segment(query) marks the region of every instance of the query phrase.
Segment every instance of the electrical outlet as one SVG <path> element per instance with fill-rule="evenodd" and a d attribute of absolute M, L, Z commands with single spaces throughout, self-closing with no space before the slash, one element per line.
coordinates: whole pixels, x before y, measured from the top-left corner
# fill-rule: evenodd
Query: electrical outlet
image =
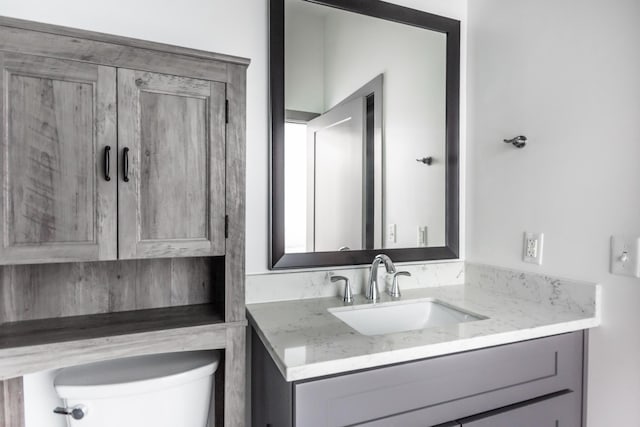
<path fill-rule="evenodd" d="M 420 247 L 426 247 L 427 245 L 427 226 L 420 226 L 420 224 L 417 228 L 417 246 Z"/>
<path fill-rule="evenodd" d="M 396 243 L 397 237 L 396 228 L 396 224 L 389 224 L 388 226 L 387 235 L 387 239 L 388 243 Z"/>
<path fill-rule="evenodd" d="M 640 243 L 640 238 L 633 236 L 626 236 L 618 235 L 611 237 L 610 270 L 612 274 L 636 277 L 640 277 L 640 253 L 639 249 Z"/>
<path fill-rule="evenodd" d="M 530 258 L 535 258 L 537 257 L 538 241 L 535 239 L 531 238 L 527 238 L 526 243 L 526 252 L 525 257 Z"/>
<path fill-rule="evenodd" d="M 536 233 L 524 232 L 523 249 L 523 261 L 540 265 L 542 264 L 543 237 L 543 233 Z"/>

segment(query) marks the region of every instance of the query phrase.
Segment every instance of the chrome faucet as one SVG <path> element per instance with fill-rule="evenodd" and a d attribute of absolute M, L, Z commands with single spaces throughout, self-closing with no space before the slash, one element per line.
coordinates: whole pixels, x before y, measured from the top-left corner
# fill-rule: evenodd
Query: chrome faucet
<path fill-rule="evenodd" d="M 379 298 L 378 277 L 378 267 L 380 263 L 384 263 L 387 273 L 395 273 L 396 271 L 395 267 L 392 261 L 388 256 L 383 254 L 378 254 L 374 259 L 371 265 L 370 271 L 370 275 L 367 288 L 365 293 L 366 295 L 366 299 L 372 302 L 377 302 Z"/>

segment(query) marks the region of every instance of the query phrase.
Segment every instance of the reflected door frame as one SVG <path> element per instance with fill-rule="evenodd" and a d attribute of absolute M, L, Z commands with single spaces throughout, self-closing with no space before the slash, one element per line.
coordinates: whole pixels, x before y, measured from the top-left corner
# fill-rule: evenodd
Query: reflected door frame
<path fill-rule="evenodd" d="M 362 242 L 357 249 L 373 249 L 382 247 L 383 228 L 383 172 L 382 159 L 383 131 L 382 127 L 383 119 L 383 74 L 380 74 L 322 114 L 293 110 L 285 110 L 285 123 L 308 125 L 314 127 L 319 118 L 354 101 L 359 100 L 362 104 L 364 129 L 362 158 L 363 158 L 363 192 L 362 209 L 363 214 L 362 235 Z M 307 186 L 307 249 L 312 248 L 315 252 L 316 217 L 315 210 L 316 204 L 315 183 L 316 169 L 315 160 L 316 142 L 312 135 L 315 129 L 310 129 L 311 133 L 307 142 L 308 163 Z M 355 248 L 343 248 L 350 251 Z"/>

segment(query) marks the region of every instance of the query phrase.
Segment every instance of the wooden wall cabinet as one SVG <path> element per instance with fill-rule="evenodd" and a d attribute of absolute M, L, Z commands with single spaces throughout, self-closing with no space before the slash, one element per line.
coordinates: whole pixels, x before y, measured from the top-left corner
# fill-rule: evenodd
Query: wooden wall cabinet
<path fill-rule="evenodd" d="M 0 52 L 2 99 L 2 121 L 6 127 L 2 135 L 2 160 L 0 166 L 3 188 L 0 264 L 38 263 L 168 257 L 225 255 L 225 206 L 226 84 L 222 82 L 115 67 L 12 52 Z"/>
<path fill-rule="evenodd" d="M 222 362 L 216 373 L 216 426 L 243 426 L 245 422 L 245 241 L 245 124 L 247 59 L 87 31 L 0 17 L 0 178 L 3 184 L 0 205 L 0 427 L 24 427 L 22 376 L 29 373 L 110 359 L 163 352 L 222 349 Z"/>

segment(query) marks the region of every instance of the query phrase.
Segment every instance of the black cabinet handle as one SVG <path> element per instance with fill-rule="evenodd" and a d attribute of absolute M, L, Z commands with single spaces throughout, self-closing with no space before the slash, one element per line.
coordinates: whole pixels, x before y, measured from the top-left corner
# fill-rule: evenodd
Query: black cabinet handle
<path fill-rule="evenodd" d="M 110 175 L 110 154 L 111 148 L 110 146 L 106 146 L 104 152 L 104 176 L 106 181 L 110 181 L 111 180 Z"/>
<path fill-rule="evenodd" d="M 123 150 L 123 168 L 124 182 L 129 182 L 129 176 L 128 178 L 129 170 L 129 159 L 128 152 L 129 154 L 129 149 L 130 148 L 126 147 Z"/>

